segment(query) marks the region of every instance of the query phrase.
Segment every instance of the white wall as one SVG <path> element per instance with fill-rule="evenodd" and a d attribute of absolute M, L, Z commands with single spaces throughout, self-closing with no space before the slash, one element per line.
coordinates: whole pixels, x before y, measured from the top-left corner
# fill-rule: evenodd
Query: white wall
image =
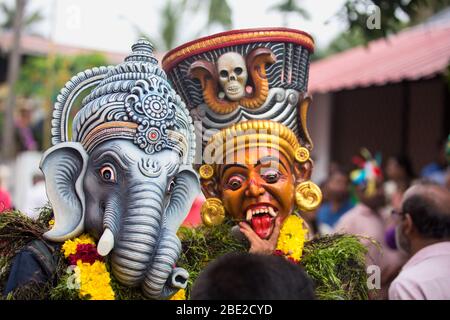
<path fill-rule="evenodd" d="M 12 171 L 13 173 L 10 177 L 10 184 L 13 188 L 12 192 L 13 204 L 15 205 L 16 209 L 23 210 L 25 209 L 26 201 L 26 197 L 28 196 L 30 188 L 32 187 L 32 183 L 33 175 L 40 172 L 39 165 L 42 155 L 42 153 L 34 151 L 28 151 L 20 154 L 17 157 Z"/>
<path fill-rule="evenodd" d="M 328 93 L 324 94 L 314 94 L 312 103 L 308 111 L 308 127 L 311 138 L 314 144 L 314 148 L 312 154 L 314 161 L 314 167 L 312 180 L 319 184 L 326 179 L 328 172 L 330 160 L 331 142 L 331 126 L 332 104 L 332 94 Z"/>

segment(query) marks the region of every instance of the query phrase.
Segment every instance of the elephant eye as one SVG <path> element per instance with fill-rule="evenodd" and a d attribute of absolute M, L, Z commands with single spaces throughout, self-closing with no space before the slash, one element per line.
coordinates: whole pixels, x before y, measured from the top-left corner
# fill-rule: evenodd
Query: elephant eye
<path fill-rule="evenodd" d="M 104 180 L 108 182 L 116 182 L 116 178 L 114 170 L 111 166 L 105 166 L 100 169 L 100 174 L 103 180 Z"/>

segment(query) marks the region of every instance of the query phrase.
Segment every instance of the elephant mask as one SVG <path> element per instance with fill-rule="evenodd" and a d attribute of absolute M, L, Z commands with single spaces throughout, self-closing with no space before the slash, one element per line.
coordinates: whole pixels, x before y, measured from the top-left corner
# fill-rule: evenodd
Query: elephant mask
<path fill-rule="evenodd" d="M 187 284 L 188 273 L 184 269 L 175 267 L 181 251 L 181 244 L 175 233 L 189 211 L 194 200 L 200 191 L 198 178 L 192 167 L 195 150 L 195 137 L 191 119 L 184 104 L 169 84 L 165 74 L 158 66 L 150 43 L 140 39 L 132 48 L 133 52 L 121 65 L 89 69 L 71 79 L 61 91 L 54 106 L 52 125 L 52 137 L 53 147 L 46 151 L 40 164 L 45 176 L 47 193 L 55 214 L 55 226 L 43 235 L 48 240 L 61 242 L 86 232 L 99 240 L 97 247 L 99 254 L 110 257 L 113 275 L 122 284 L 133 287 L 141 287 L 145 296 L 156 299 L 169 297 Z M 81 107 L 73 119 L 71 139 L 68 134 L 69 113 L 78 96 L 87 90 L 89 94 L 82 100 Z"/>

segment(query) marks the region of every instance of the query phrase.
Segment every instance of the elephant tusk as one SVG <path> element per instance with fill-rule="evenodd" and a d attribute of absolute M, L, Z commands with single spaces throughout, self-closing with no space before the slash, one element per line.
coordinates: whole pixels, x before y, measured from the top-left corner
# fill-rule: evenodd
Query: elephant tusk
<path fill-rule="evenodd" d="M 106 228 L 101 237 L 98 243 L 97 247 L 97 251 L 101 256 L 105 256 L 108 255 L 113 248 L 114 246 L 114 236 L 110 229 Z"/>

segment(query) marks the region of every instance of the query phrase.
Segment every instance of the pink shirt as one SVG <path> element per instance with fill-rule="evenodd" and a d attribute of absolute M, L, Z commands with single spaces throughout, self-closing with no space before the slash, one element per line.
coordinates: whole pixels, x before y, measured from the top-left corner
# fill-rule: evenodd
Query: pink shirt
<path fill-rule="evenodd" d="M 391 282 L 397 274 L 400 268 L 406 259 L 405 255 L 398 251 L 390 249 L 385 242 L 386 221 L 380 213 L 375 212 L 363 204 L 359 204 L 342 216 L 335 226 L 334 231 L 341 233 L 346 233 L 364 236 L 376 241 L 382 247 L 380 248 L 375 245 L 369 240 L 363 239 L 361 242 L 365 244 L 368 250 L 366 258 L 366 266 L 375 265 L 380 268 L 381 276 L 381 288 L 376 293 L 376 298 L 387 299 L 387 291 Z"/>
<path fill-rule="evenodd" d="M 0 212 L 11 209 L 11 198 L 8 192 L 7 191 L 0 188 Z"/>
<path fill-rule="evenodd" d="M 450 241 L 446 241 L 430 245 L 418 251 L 404 266 L 398 277 L 394 280 L 389 289 L 389 300 L 445 300 L 450 299 Z"/>

